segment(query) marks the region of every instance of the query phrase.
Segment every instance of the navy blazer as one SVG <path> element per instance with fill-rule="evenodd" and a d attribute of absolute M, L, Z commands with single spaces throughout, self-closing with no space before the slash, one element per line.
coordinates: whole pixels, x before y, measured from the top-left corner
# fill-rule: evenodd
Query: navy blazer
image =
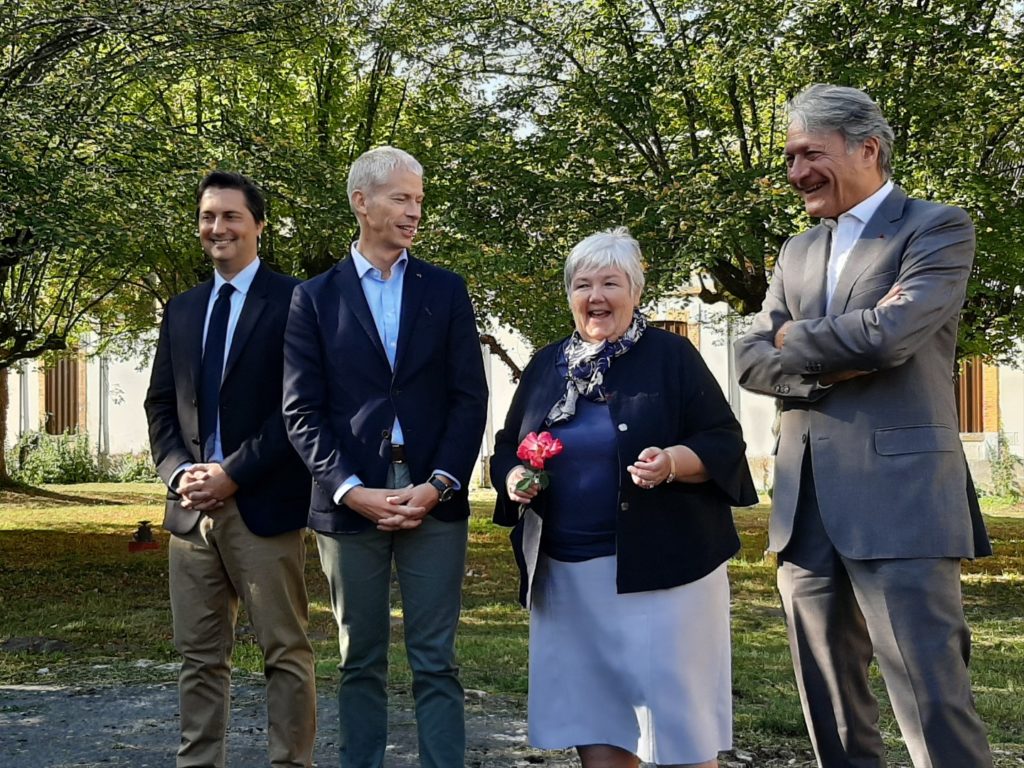
<path fill-rule="evenodd" d="M 334 493 L 351 475 L 358 475 L 367 487 L 384 488 L 390 461 L 390 431 L 397 413 L 403 431 L 406 455 L 413 483 L 424 483 L 436 468 L 455 476 L 463 486 L 451 500 L 437 505 L 430 514 L 441 520 L 463 519 L 469 515 L 468 486 L 486 423 L 487 389 L 477 328 L 465 283 L 458 275 L 410 256 L 405 271 L 395 367 L 392 371 L 351 257 L 344 259 L 332 269 L 298 286 L 293 294 L 285 338 L 284 416 L 289 437 L 312 474 L 314 483 L 308 526 L 322 532 L 356 532 L 373 526 L 369 520 L 333 500 Z"/>
<path fill-rule="evenodd" d="M 718 385 L 696 349 L 685 338 L 650 326 L 631 350 L 613 362 L 604 379 L 610 413 L 616 428 L 620 468 L 616 528 L 617 585 L 620 594 L 668 588 L 701 579 L 738 551 L 739 543 L 730 508 L 758 502 L 746 459 L 741 429 Z M 524 372 L 502 430 L 497 435 L 490 476 L 498 494 L 493 520 L 500 525 L 515 526 L 512 539 L 521 574 L 520 601 L 528 606 L 546 497 L 542 490 L 524 516 L 506 493 L 504 478 L 520 462 L 516 455 L 518 444 L 528 432 L 542 430 L 544 417 L 563 394 L 566 382 L 555 367 L 564 340 L 539 350 Z M 626 469 L 645 447 L 678 445 L 687 445 L 703 460 L 711 479 L 702 483 L 665 483 L 648 490 L 636 487 Z"/>
<path fill-rule="evenodd" d="M 220 392 L 220 426 L 224 460 L 221 466 L 239 487 L 235 499 L 246 525 L 256 535 L 269 536 L 304 527 L 309 500 L 309 474 L 288 441 L 281 413 L 284 332 L 291 293 L 298 280 L 272 271 L 261 263 L 248 292 L 231 341 Z M 165 306 L 145 407 L 148 419 L 151 447 L 159 475 L 168 485 L 180 465 L 201 461 L 197 399 L 206 313 L 213 284 L 213 278 L 174 298 Z M 178 494 L 168 491 L 163 528 L 176 533 L 186 533 L 195 525 L 200 513 L 182 508 Z"/>

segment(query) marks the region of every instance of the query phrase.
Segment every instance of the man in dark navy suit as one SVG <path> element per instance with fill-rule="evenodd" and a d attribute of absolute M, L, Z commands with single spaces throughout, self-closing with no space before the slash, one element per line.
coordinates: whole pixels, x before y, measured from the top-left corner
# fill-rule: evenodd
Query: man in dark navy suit
<path fill-rule="evenodd" d="M 381 768 L 387 743 L 387 661 L 390 621 L 389 588 L 393 561 L 402 593 L 405 642 L 413 678 L 421 764 L 427 768 L 451 768 L 464 765 L 465 738 L 463 696 L 454 654 L 467 540 L 468 484 L 485 425 L 487 392 L 477 329 L 465 284 L 457 275 L 419 260 L 408 253 L 420 222 L 423 194 L 422 167 L 411 155 L 385 146 L 359 156 L 350 170 L 348 197 L 360 227 L 359 239 L 337 267 L 299 286 L 294 293 L 285 339 L 284 411 L 288 434 L 315 479 L 309 524 L 316 531 L 322 566 L 329 583 L 340 642 L 340 761 L 343 768 Z"/>
<path fill-rule="evenodd" d="M 225 732 L 230 699 L 230 665 L 239 599 L 243 600 L 264 656 L 267 696 L 269 754 L 271 766 L 311 766 L 316 726 L 316 702 L 313 652 L 307 638 L 308 604 L 304 575 L 305 547 L 303 537 L 310 492 L 309 475 L 287 439 L 281 414 L 283 339 L 290 297 L 297 280 L 271 271 L 258 257 L 259 238 L 265 225 L 265 203 L 259 188 L 240 174 L 215 171 L 202 180 L 197 192 L 198 235 L 215 269 L 213 278 L 171 300 L 165 308 L 146 404 L 152 450 L 159 474 L 169 488 L 163 527 L 170 531 L 169 574 L 175 645 L 184 657 L 179 680 L 181 736 L 176 766 L 222 767 L 225 763 Z"/>

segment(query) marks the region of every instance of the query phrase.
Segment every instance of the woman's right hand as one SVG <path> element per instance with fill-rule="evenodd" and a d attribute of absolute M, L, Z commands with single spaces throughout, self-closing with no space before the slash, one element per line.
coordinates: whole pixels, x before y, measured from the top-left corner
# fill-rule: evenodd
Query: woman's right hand
<path fill-rule="evenodd" d="M 526 477 L 526 472 L 525 467 L 519 465 L 510 470 L 505 480 L 505 485 L 506 491 L 510 499 L 515 502 L 526 505 L 530 504 L 539 491 L 539 487 L 535 484 L 531 484 L 525 491 L 521 491 L 516 488 L 517 484 Z"/>

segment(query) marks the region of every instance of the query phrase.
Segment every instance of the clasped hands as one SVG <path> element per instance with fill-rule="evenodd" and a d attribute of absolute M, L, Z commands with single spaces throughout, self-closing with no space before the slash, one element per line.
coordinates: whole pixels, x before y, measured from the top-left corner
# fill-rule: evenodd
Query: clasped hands
<path fill-rule="evenodd" d="M 418 527 L 424 518 L 439 502 L 439 491 L 427 482 L 416 485 L 410 485 L 400 489 L 367 488 L 363 486 L 354 486 L 344 494 L 343 504 L 375 523 L 378 530 L 389 532 L 412 529 Z"/>
<path fill-rule="evenodd" d="M 176 492 L 182 497 L 181 504 L 183 508 L 204 512 L 208 512 L 224 507 L 224 501 L 237 493 L 238 486 L 219 463 L 199 463 L 191 466 L 182 473 L 178 481 Z"/>

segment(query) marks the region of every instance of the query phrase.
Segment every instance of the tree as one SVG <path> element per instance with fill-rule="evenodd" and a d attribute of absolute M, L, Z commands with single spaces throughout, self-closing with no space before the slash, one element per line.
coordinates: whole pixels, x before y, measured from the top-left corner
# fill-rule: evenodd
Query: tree
<path fill-rule="evenodd" d="M 210 272 L 194 235 L 194 186 L 204 170 L 222 166 L 247 173 L 267 191 L 269 220 L 261 254 L 273 265 L 304 278 L 322 271 L 346 253 L 356 229 L 344 189 L 351 160 L 370 146 L 393 142 L 415 153 L 426 165 L 427 206 L 417 252 L 465 276 L 478 311 L 540 345 L 571 328 L 560 273 L 570 246 L 597 229 L 626 223 L 644 246 L 650 298 L 696 279 L 701 298 L 748 314 L 759 308 L 780 243 L 809 222 L 786 185 L 781 155 L 787 98 L 816 79 L 865 87 L 879 102 L 897 130 L 896 179 L 913 194 L 964 205 L 978 223 L 978 257 L 962 326 L 961 352 L 1006 357 L 1024 329 L 1024 211 L 1020 170 L 1024 165 L 1024 8 L 994 0 L 842 0 L 729 3 L 719 0 L 404 0 L 366 6 L 327 0 L 143 0 L 10 0 L 0 21 L 0 168 L 0 372 L 19 361 L 60 351 L 88 329 L 107 347 L 127 348 L 153 330 L 154 309 Z M 486 333 L 482 339 L 515 365 Z M 0 439 L 7 418 L 0 397 Z"/>
<path fill-rule="evenodd" d="M 1021 8 L 992 0 L 873 1 L 696 3 L 685 0 L 557 0 L 541 3 L 518 0 L 435 2 L 422 12 L 434 29 L 428 36 L 451 44 L 418 54 L 440 70 L 456 71 L 479 85 L 490 128 L 459 165 L 480 163 L 479 178 L 467 180 L 485 204 L 460 212 L 460 233 L 500 252 L 514 302 L 503 304 L 497 281 L 491 285 L 497 314 L 539 343 L 553 338 L 559 330 L 539 317 L 564 319 L 554 274 L 571 244 L 598 228 L 627 223 L 644 246 L 654 295 L 697 276 L 702 300 L 727 302 L 742 315 L 759 309 L 781 240 L 808 224 L 795 197 L 785 189 L 781 147 L 786 132 L 784 101 L 809 82 L 826 81 L 863 87 L 876 97 L 896 129 L 896 177 L 911 193 L 964 205 L 979 224 L 979 254 L 961 338 L 961 351 L 1006 357 L 1024 330 L 1024 303 L 1013 299 L 1022 283 L 1020 190 L 1005 169 L 1022 158 Z"/>
<path fill-rule="evenodd" d="M 356 155 L 407 130 L 412 151 L 423 148 L 414 136 L 430 136 L 432 131 L 405 123 L 406 106 L 429 72 L 409 68 L 398 49 L 406 42 L 395 8 L 365 9 L 325 0 L 319 2 L 231 0 L 217 5 L 191 0 L 124 5 L 116 0 L 94 0 L 85 6 L 54 0 L 20 2 L 0 30 L 5 65 L 0 72 L 0 104 L 13 118 L 0 141 L 0 159 L 6 172 L 0 182 L 0 369 L 68 346 L 82 330 L 98 330 L 102 347 L 128 347 L 153 330 L 155 307 L 210 274 L 195 238 L 193 188 L 204 171 L 222 166 L 245 172 L 265 187 L 271 224 L 264 237 L 262 257 L 285 271 L 306 277 L 329 268 L 348 248 L 354 229 L 345 191 L 348 166 Z M 0 428 L 7 423 L 4 403 L 0 401 Z"/>
<path fill-rule="evenodd" d="M 80 3 L 43 0 L 14 3 L 0 21 L 0 105 L 6 120 L 0 143 L 0 304 L 0 371 L 21 361 L 68 348 L 78 334 L 94 325 L 109 333 L 130 338 L 153 326 L 153 311 L 140 278 L 151 271 L 151 224 L 166 214 L 153 207 L 149 194 L 168 166 L 172 151 L 126 108 L 146 77 L 171 76 L 182 63 L 233 37 L 283 21 L 295 12 L 288 2 L 275 7 L 245 0 L 215 6 L 187 1 L 136 4 L 128 9 L 115 0 Z M 1 400 L 0 445 L 5 437 L 6 400 Z M 6 479 L 5 467 L 0 463 L 0 483 Z"/>

